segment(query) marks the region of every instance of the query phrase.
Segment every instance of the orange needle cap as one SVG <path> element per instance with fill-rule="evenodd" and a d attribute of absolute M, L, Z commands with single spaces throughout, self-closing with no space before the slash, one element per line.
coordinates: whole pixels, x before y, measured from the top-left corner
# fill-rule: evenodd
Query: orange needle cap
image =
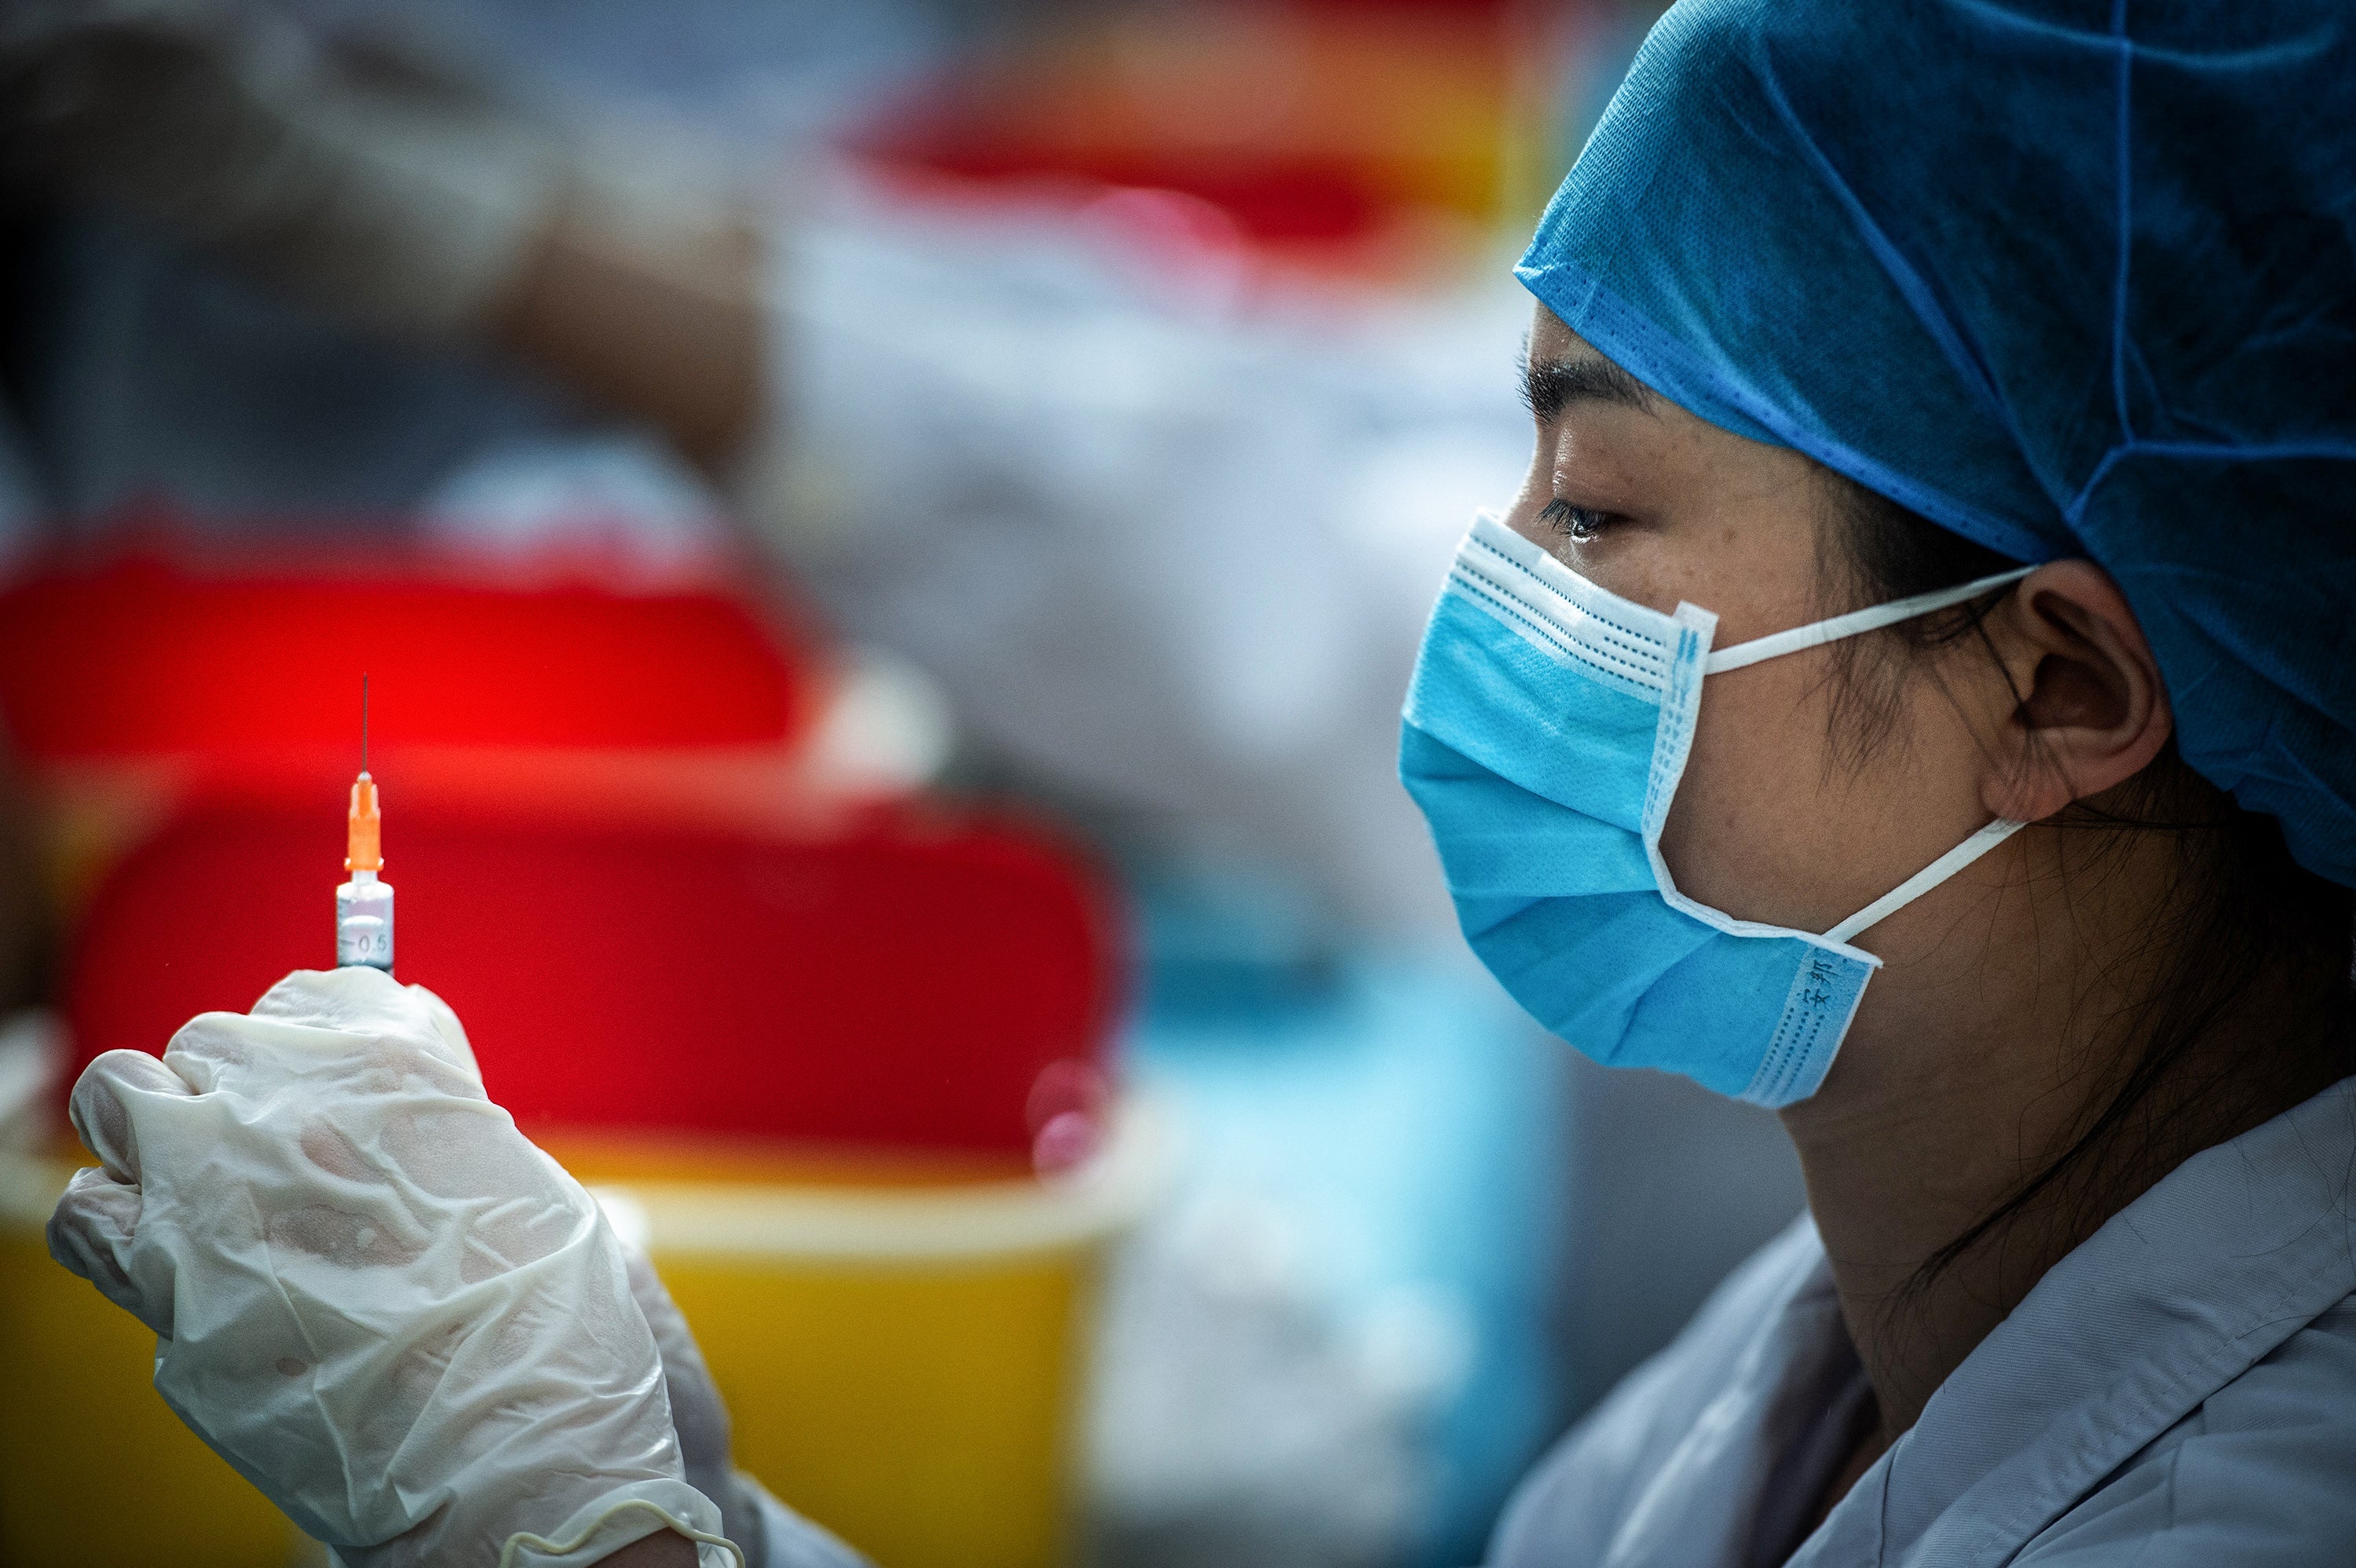
<path fill-rule="evenodd" d="M 377 788 L 370 775 L 365 771 L 359 773 L 352 788 L 348 824 L 347 870 L 379 871 L 382 867 L 380 835 L 381 819 Z"/>

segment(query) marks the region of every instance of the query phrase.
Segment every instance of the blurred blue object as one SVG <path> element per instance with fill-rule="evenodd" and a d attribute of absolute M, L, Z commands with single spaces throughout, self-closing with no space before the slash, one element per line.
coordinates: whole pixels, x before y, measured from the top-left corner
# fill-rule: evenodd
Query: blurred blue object
<path fill-rule="evenodd" d="M 2065 0 L 1949 0 L 1919 7 L 1687 0 L 1658 25 L 1544 220 L 1520 276 L 1571 329 L 1672 400 L 1739 434 L 1794 447 L 1959 534 L 2019 560 L 2090 555 L 2120 583 L 2153 645 L 2169 684 L 2185 760 L 2250 809 L 2277 816 L 2300 862 L 2344 884 L 2356 878 L 2356 167 L 2338 130 L 2356 115 L 2356 11 L 2337 0 L 2251 6 L 2203 0 L 2128 7 Z"/>
<path fill-rule="evenodd" d="M 1158 896 L 1148 908 L 1149 997 L 1129 1044 L 1130 1080 L 1175 1115 L 1188 1153 L 1177 1203 L 1116 1285 L 1098 1453 L 1110 1537 L 1105 1559 L 1125 1563 L 1442 1563 L 1476 1560 L 1495 1509 L 1553 1427 L 1564 1401 L 1547 1321 L 1559 1274 L 1567 1056 L 1470 964 L 1323 949 L 1278 894 L 1233 890 Z"/>

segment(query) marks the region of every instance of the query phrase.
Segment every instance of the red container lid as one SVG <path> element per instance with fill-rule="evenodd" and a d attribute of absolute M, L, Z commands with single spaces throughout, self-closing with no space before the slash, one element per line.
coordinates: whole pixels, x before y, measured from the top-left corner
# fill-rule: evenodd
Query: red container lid
<path fill-rule="evenodd" d="M 1080 861 L 1028 827 L 1010 821 L 875 816 L 848 833 L 806 839 L 703 829 L 618 827 L 407 802 L 388 777 L 384 876 L 397 890 L 397 976 L 437 990 L 465 1021 L 491 1094 L 529 1130 L 714 1135 L 1029 1158 L 1041 1077 L 1101 1060 L 1119 1007 L 1114 909 Z M 332 962 L 333 887 L 342 878 L 340 798 L 306 809 L 250 802 L 195 808 L 118 863 L 90 904 L 70 952 L 64 1007 L 80 1060 L 118 1046 L 159 1052 L 176 1028 L 204 1009 L 243 1010 L 288 970 Z"/>
<path fill-rule="evenodd" d="M 357 757 L 360 676 L 372 676 L 374 741 L 383 747 L 711 748 L 787 744 L 801 734 L 817 704 L 801 639 L 772 613 L 715 583 L 674 581 L 637 589 L 584 575 L 485 578 L 482 564 L 416 554 L 341 561 L 324 556 L 204 566 L 155 553 L 53 568 L 0 591 L 0 704 L 17 748 L 35 766 L 159 756 L 253 761 L 290 753 Z"/>

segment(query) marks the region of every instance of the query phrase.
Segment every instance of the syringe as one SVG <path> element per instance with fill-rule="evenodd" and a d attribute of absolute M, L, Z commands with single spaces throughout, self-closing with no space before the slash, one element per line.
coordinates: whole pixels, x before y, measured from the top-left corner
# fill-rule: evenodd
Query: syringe
<path fill-rule="evenodd" d="M 345 866 L 352 877 L 337 889 L 337 966 L 369 965 L 390 972 L 393 966 L 393 888 L 379 879 L 382 868 L 380 810 L 377 787 L 368 768 L 368 678 L 363 675 L 362 767 L 352 787 L 348 822 L 348 853 Z"/>

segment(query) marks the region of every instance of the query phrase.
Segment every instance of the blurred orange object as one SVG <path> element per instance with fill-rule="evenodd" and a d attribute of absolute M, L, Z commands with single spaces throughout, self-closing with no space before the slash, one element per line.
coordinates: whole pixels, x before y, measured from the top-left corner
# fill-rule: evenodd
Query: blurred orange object
<path fill-rule="evenodd" d="M 1320 0 L 1316 4 L 1229 3 L 1125 10 L 957 69 L 882 114 L 859 148 L 886 175 L 996 189 L 1143 190 L 1175 194 L 1197 204 L 1192 241 L 1215 243 L 1223 222 L 1234 243 L 1263 258 L 1333 272 L 1379 275 L 1449 259 L 1503 222 L 1534 217 L 1555 57 L 1545 37 L 1559 19 L 1512 0 Z"/>

